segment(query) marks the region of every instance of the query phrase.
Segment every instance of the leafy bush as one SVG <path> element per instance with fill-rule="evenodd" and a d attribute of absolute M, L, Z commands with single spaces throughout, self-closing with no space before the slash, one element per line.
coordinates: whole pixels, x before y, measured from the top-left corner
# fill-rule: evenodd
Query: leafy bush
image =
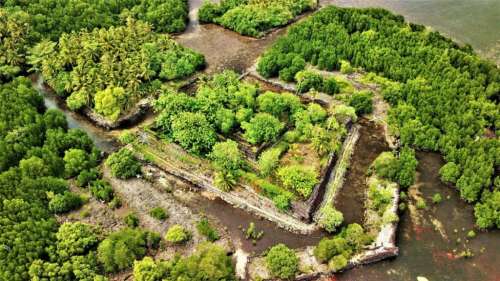
<path fill-rule="evenodd" d="M 65 168 L 65 172 L 68 177 L 71 177 L 79 174 L 83 171 L 91 167 L 91 165 L 88 154 L 85 150 L 74 148 L 66 151 L 64 156 Z"/>
<path fill-rule="evenodd" d="M 132 212 L 131 212 L 124 217 L 124 222 L 127 226 L 131 228 L 135 228 L 139 226 L 139 218 L 136 213 Z"/>
<path fill-rule="evenodd" d="M 373 110 L 373 105 L 372 98 L 373 100 L 373 95 L 371 92 L 367 91 L 360 91 L 353 94 L 350 99 L 349 105 L 356 109 L 356 113 L 359 117 L 360 116 L 364 114 L 368 114 L 372 112 Z"/>
<path fill-rule="evenodd" d="M 214 164 L 218 169 L 224 173 L 236 174 L 238 170 L 242 167 L 243 163 L 243 157 L 240 151 L 236 142 L 232 140 L 228 140 L 224 142 L 220 142 L 214 145 L 213 149 L 209 156 L 212 160 Z"/>
<path fill-rule="evenodd" d="M 217 140 L 216 134 L 213 128 L 202 113 L 183 112 L 173 118 L 172 123 L 173 138 L 177 142 L 185 149 L 194 154 L 203 155 L 211 151 Z"/>
<path fill-rule="evenodd" d="M 260 171 L 260 173 L 264 176 L 268 176 L 277 168 L 279 163 L 280 157 L 282 153 L 281 149 L 277 148 L 272 148 L 263 152 L 259 157 L 258 163 Z"/>
<path fill-rule="evenodd" d="M 247 141 L 253 144 L 258 144 L 271 141 L 276 140 L 280 133 L 284 129 L 284 124 L 275 117 L 267 113 L 258 113 L 248 122 L 241 123 L 241 127 L 245 130 L 244 136 Z"/>
<path fill-rule="evenodd" d="M 190 234 L 185 228 L 180 225 L 172 225 L 168 230 L 165 236 L 165 240 L 172 243 L 176 244 L 180 244 L 185 242 L 189 240 L 190 238 Z"/>
<path fill-rule="evenodd" d="M 456 183 L 457 180 L 460 174 L 460 170 L 458 166 L 453 162 L 448 162 L 440 168 L 439 173 L 441 177 L 441 178 L 444 182 L 455 183 Z"/>
<path fill-rule="evenodd" d="M 432 198 L 432 202 L 435 204 L 440 204 L 438 203 L 442 202 L 443 199 L 440 193 L 435 193 Z"/>
<path fill-rule="evenodd" d="M 283 279 L 291 279 L 295 276 L 298 271 L 298 264 L 299 260 L 295 252 L 283 244 L 279 244 L 272 247 L 269 251 L 266 256 L 266 265 L 270 272 L 273 277 L 277 277 Z"/>
<path fill-rule="evenodd" d="M 84 254 L 95 247 L 99 242 L 98 237 L 94 234 L 95 230 L 89 225 L 83 223 L 77 222 L 67 222 L 62 224 L 56 234 L 57 242 L 57 255 L 63 259 L 67 259 L 73 256 L 80 255 Z"/>
<path fill-rule="evenodd" d="M 477 204 L 474 209 L 474 213 L 476 218 L 476 223 L 479 227 L 483 229 L 497 227 L 495 228 L 500 228 L 500 191 L 498 190 L 492 191 L 494 192 L 485 191 L 482 196 L 482 203 Z"/>
<path fill-rule="evenodd" d="M 203 218 L 197 223 L 196 227 L 199 233 L 205 236 L 208 240 L 208 241 L 212 242 L 216 241 L 220 239 L 220 236 L 216 229 L 211 226 L 210 223 L 207 218 Z"/>
<path fill-rule="evenodd" d="M 101 200 L 105 202 L 109 202 L 113 199 L 114 195 L 114 192 L 112 188 L 110 183 L 104 180 L 94 180 L 90 185 L 90 190 L 92 194 L 96 199 Z"/>
<path fill-rule="evenodd" d="M 83 201 L 81 197 L 77 194 L 70 192 L 65 192 L 62 194 L 57 194 L 55 195 L 50 199 L 48 207 L 51 212 L 58 214 L 64 213 L 75 209 L 79 207 L 83 204 Z"/>
<path fill-rule="evenodd" d="M 146 239 L 147 233 L 138 229 L 133 229 L 127 228 L 111 234 L 98 245 L 98 261 L 102 264 L 105 271 L 111 273 L 120 271 L 128 268 L 132 266 L 134 260 L 141 258 L 145 255 L 146 251 L 147 241 Z"/>
<path fill-rule="evenodd" d="M 334 95 L 340 92 L 341 88 L 337 81 L 334 77 L 332 77 L 324 79 L 322 87 L 322 91 L 329 95 Z"/>
<path fill-rule="evenodd" d="M 96 169 L 88 169 L 90 170 L 85 170 L 81 171 L 77 178 L 75 182 L 78 187 L 86 187 L 93 181 L 97 180 L 100 176 L 100 172 Z"/>
<path fill-rule="evenodd" d="M 152 209 L 151 209 L 149 213 L 152 217 L 157 219 L 160 220 L 164 220 L 168 218 L 168 215 L 164 209 L 160 207 L 156 207 Z"/>
<path fill-rule="evenodd" d="M 317 174 L 312 168 L 298 165 L 291 166 L 286 166 L 279 169 L 277 173 L 278 177 L 285 187 L 294 191 L 301 195 L 304 198 L 308 198 L 310 195 L 315 185 L 318 183 Z"/>
<path fill-rule="evenodd" d="M 110 167 L 112 175 L 121 179 L 127 179 L 135 176 L 141 173 L 141 165 L 140 163 L 129 149 L 123 148 L 116 152 L 110 155 L 106 161 L 106 165 Z"/>
<path fill-rule="evenodd" d="M 297 83 L 297 91 L 301 93 L 304 93 L 309 91 L 313 89 L 317 90 L 321 90 L 323 87 L 323 77 L 318 73 L 313 71 L 307 70 L 303 70 L 305 71 L 301 71 L 296 74 L 295 79 Z"/>
<path fill-rule="evenodd" d="M 328 205 L 321 209 L 321 216 L 319 221 L 319 225 L 327 231 L 331 233 L 331 232 L 335 232 L 338 227 L 343 223 L 344 217 L 343 219 L 343 214 L 332 206 Z"/>

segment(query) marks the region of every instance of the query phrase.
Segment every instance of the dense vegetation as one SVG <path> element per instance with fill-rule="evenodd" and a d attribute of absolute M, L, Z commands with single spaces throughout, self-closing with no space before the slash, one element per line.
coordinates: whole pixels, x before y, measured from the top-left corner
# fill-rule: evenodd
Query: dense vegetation
<path fill-rule="evenodd" d="M 200 281 L 236 281 L 231 259 L 222 248 L 213 244 L 207 243 L 199 245 L 195 253 L 186 257 L 177 256 L 171 260 L 165 261 L 155 261 L 149 257 L 134 262 L 133 276 L 135 281 L 177 281 L 181 280 Z"/>
<path fill-rule="evenodd" d="M 277 277 L 281 279 L 291 279 L 295 276 L 298 271 L 298 264 L 299 260 L 295 252 L 283 244 L 279 244 L 272 247 L 269 251 L 266 256 L 266 264 L 273 277 Z"/>
<path fill-rule="evenodd" d="M 43 41 L 30 50 L 29 61 L 36 70 L 40 71 L 46 81 L 59 95 L 67 98 L 67 104 L 70 109 L 77 110 L 86 106 L 92 108 L 99 114 L 112 121 L 117 119 L 140 99 L 155 94 L 161 86 L 162 82 L 187 77 L 203 66 L 204 60 L 203 56 L 181 46 L 167 36 L 151 32 L 151 26 L 145 23 L 129 19 L 126 25 L 107 29 L 96 29 L 90 32 L 85 31 L 69 34 L 63 34 L 57 44 L 49 41 Z"/>
<path fill-rule="evenodd" d="M 256 84 L 240 81 L 236 73 L 227 71 L 202 81 L 193 95 L 178 93 L 168 90 L 161 94 L 154 107 L 159 114 L 156 120 L 155 129 L 166 140 L 175 142 L 191 153 L 210 159 L 216 171 L 214 181 L 217 186 L 226 191 L 230 190 L 240 179 L 255 187 L 257 191 L 272 199 L 278 208 L 285 210 L 289 208 L 292 197 L 297 196 L 303 199 L 308 198 L 319 181 L 320 172 L 329 155 L 340 150 L 341 141 L 346 131 L 339 121 L 344 115 L 340 112 L 335 113 L 336 106 L 331 113 L 318 104 L 314 103 L 305 104 L 300 101 L 299 97 L 290 93 L 278 93 L 261 91 Z M 260 145 L 276 144 L 259 155 L 257 168 L 248 161 L 247 154 L 255 153 L 244 147 L 250 147 L 255 151 Z"/>
<path fill-rule="evenodd" d="M 327 70 L 335 70 L 341 68 L 341 60 L 350 61 L 354 67 L 360 67 L 367 71 L 374 72 L 393 81 L 384 83 L 383 97 L 393 106 L 390 112 L 390 124 L 401 139 L 402 143 L 422 149 L 440 151 L 448 163 L 442 171 L 444 178 L 457 186 L 463 199 L 469 202 L 482 202 L 476 206 L 476 217 L 480 227 L 494 227 L 494 220 L 488 219 L 494 212 L 490 206 L 498 210 L 497 191 L 492 189 L 493 182 L 498 180 L 495 170 L 500 164 L 500 141 L 495 136 L 500 120 L 499 106 L 500 72 L 497 67 L 473 54 L 469 46 L 461 47 L 435 32 L 427 30 L 422 26 L 404 22 L 403 18 L 381 9 L 353 9 L 329 7 L 290 28 L 288 35 L 280 39 L 263 56 L 258 65 L 258 71 L 265 77 L 281 76 L 281 71 L 291 68 L 297 73 L 308 64 Z"/>
<path fill-rule="evenodd" d="M 350 224 L 346 227 L 338 234 L 331 238 L 323 238 L 318 244 L 314 250 L 314 255 L 318 262 L 324 263 L 328 263 L 328 267 L 332 270 L 337 271 L 345 267 L 351 257 L 363 249 L 363 247 L 371 243 L 372 237 L 368 235 L 360 225 L 353 223 L 355 224 Z"/>
<path fill-rule="evenodd" d="M 57 276 L 58 280 L 82 280 L 99 274 L 96 265 L 95 248 L 97 240 L 87 226 L 78 224 L 59 226 L 50 212 L 61 213 L 80 206 L 81 202 L 78 196 L 70 193 L 65 178 L 72 177 L 96 166 L 99 162 L 100 154 L 86 134 L 80 130 L 68 129 L 65 117 L 58 111 L 44 109 L 42 97 L 31 86 L 31 81 L 25 78 L 17 78 L 11 82 L 0 86 L 0 179 L 0 261 L 0 279 L 11 280 L 26 280 L 32 278 L 44 278 L 48 276 Z"/>
<path fill-rule="evenodd" d="M 185 29 L 186 24 L 188 20 L 188 0 L 134 0 L 120 1 L 114 0 L 110 1 L 98 0 L 32 0 L 28 1 L 22 0 L 5 0 L 2 5 L 11 13 L 14 11 L 23 11 L 30 15 L 28 23 L 33 27 L 33 31 L 46 37 L 52 40 L 56 40 L 64 33 L 78 32 L 83 29 L 91 30 L 95 28 L 106 28 L 123 24 L 124 18 L 129 17 L 149 22 L 155 31 L 162 32 L 179 32 Z"/>
<path fill-rule="evenodd" d="M 222 0 L 217 4 L 213 3 L 209 0 L 205 0 L 199 11 L 199 20 L 203 23 L 216 23 L 235 31 L 241 34 L 256 37 L 260 37 L 267 31 L 273 28 L 285 25 L 291 21 L 297 16 L 307 11 L 314 9 L 317 4 L 317 0 Z"/>

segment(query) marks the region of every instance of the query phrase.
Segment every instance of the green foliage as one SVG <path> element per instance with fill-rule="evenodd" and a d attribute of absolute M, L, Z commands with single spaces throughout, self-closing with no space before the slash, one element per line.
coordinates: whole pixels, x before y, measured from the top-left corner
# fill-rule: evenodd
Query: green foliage
<path fill-rule="evenodd" d="M 124 222 L 127 226 L 131 228 L 135 228 L 139 226 L 140 220 L 139 222 L 139 218 L 136 213 L 132 212 L 131 212 L 124 217 Z"/>
<path fill-rule="evenodd" d="M 277 174 L 280 180 L 285 187 L 298 193 L 304 198 L 308 198 L 312 192 L 314 186 L 318 183 L 317 174 L 313 168 L 304 166 L 296 165 L 288 166 L 282 167 L 278 170 Z"/>
<path fill-rule="evenodd" d="M 65 192 L 62 194 L 57 194 L 52 197 L 49 202 L 48 207 L 50 211 L 56 214 L 59 214 L 64 213 L 73 210 L 79 207 L 83 204 L 83 201 L 81 197 L 77 194 L 70 192 Z"/>
<path fill-rule="evenodd" d="M 410 186 L 414 182 L 415 178 L 415 173 L 418 162 L 416 159 L 414 150 L 403 146 L 399 154 L 399 159 L 391 152 L 384 152 L 379 155 L 372 164 L 371 167 L 376 175 L 389 180 L 394 181 L 399 183 L 401 187 L 406 188 Z"/>
<path fill-rule="evenodd" d="M 340 92 L 341 88 L 339 84 L 335 78 L 333 77 L 329 77 L 331 78 L 325 78 L 323 82 L 322 91 L 330 95 L 334 95 Z"/>
<path fill-rule="evenodd" d="M 77 186 L 85 188 L 93 181 L 94 181 L 100 178 L 100 173 L 97 169 L 93 168 L 94 169 L 85 170 L 81 171 L 77 178 L 75 182 Z"/>
<path fill-rule="evenodd" d="M 476 218 L 476 223 L 479 227 L 483 229 L 490 228 L 500 228 L 500 191 L 498 190 L 492 191 L 494 192 L 485 191 L 482 196 L 482 203 L 476 204 L 474 209 L 474 213 Z"/>
<path fill-rule="evenodd" d="M 460 169 L 456 163 L 452 162 L 448 162 L 440 168 L 439 173 L 441 177 L 441 178 L 444 182 L 455 183 L 460 175 Z"/>
<path fill-rule="evenodd" d="M 208 219 L 204 217 L 197 223 L 196 227 L 199 233 L 203 235 L 207 238 L 208 241 L 213 242 L 214 242 L 220 239 L 220 236 L 217 230 L 211 226 L 209 221 Z"/>
<path fill-rule="evenodd" d="M 315 90 L 321 90 L 323 87 L 323 77 L 318 73 L 313 71 L 307 70 L 303 70 L 305 71 L 301 71 L 296 74 L 295 79 L 297 82 L 297 91 L 300 93 L 304 93 L 314 89 Z"/>
<path fill-rule="evenodd" d="M 241 34 L 255 37 L 259 37 L 263 36 L 265 32 L 275 27 L 283 26 L 292 21 L 294 17 L 309 10 L 313 9 L 316 5 L 316 1 L 308 0 L 293 1 L 283 0 L 274 1 L 264 0 L 252 0 L 248 1 L 244 0 L 222 0 L 219 4 L 215 4 L 209 1 L 204 2 L 199 11 L 199 19 L 201 23 L 208 23 L 213 22 L 235 31 Z"/>
<path fill-rule="evenodd" d="M 358 116 L 371 113 L 373 110 L 373 101 L 372 103 L 373 96 L 372 92 L 368 91 L 364 90 L 366 91 L 360 91 L 353 94 L 350 99 L 349 105 L 355 109 Z"/>
<path fill-rule="evenodd" d="M 0 45 L 0 82 L 12 79 L 21 71 L 25 63 L 25 56 L 29 45 L 33 39 L 32 28 L 29 22 L 30 19 L 28 14 L 20 10 L 16 10 L 0 8 L 0 38 L 2 38 Z"/>
<path fill-rule="evenodd" d="M 120 117 L 122 109 L 125 109 L 127 105 L 127 100 L 128 98 L 124 88 L 120 87 L 107 87 L 105 90 L 99 91 L 95 94 L 94 99 L 94 107 L 95 111 L 108 119 L 112 121 L 116 121 Z"/>
<path fill-rule="evenodd" d="M 94 234 L 95 230 L 89 225 L 83 223 L 77 222 L 74 223 L 68 222 L 61 225 L 56 235 L 57 243 L 57 254 L 60 258 L 64 259 L 68 259 L 73 256 L 78 255 L 86 254 L 90 250 L 94 249 L 99 242 L 99 240 L 95 233 Z"/>
<path fill-rule="evenodd" d="M 340 69 L 341 73 L 346 74 L 350 74 L 354 72 L 354 70 L 350 63 L 349 62 L 345 60 L 341 60 L 340 62 L 341 64 Z"/>
<path fill-rule="evenodd" d="M 171 260 L 167 261 L 159 261 L 155 262 L 151 258 L 147 257 L 140 261 L 135 261 L 134 264 L 133 276 L 135 281 L 175 281 L 179 280 L 206 281 L 218 281 L 222 280 L 229 281 L 235 281 L 236 279 L 231 259 L 222 248 L 210 243 L 203 243 L 198 246 L 196 251 L 193 255 L 185 257 L 178 256 Z"/>
<path fill-rule="evenodd" d="M 114 195 L 114 192 L 112 188 L 110 183 L 104 180 L 99 179 L 92 182 L 91 181 L 90 187 L 90 191 L 95 198 L 99 200 L 101 200 L 105 202 L 109 202 L 113 199 Z"/>
<path fill-rule="evenodd" d="M 62 35 L 59 39 L 58 44 L 48 41 L 43 41 L 31 49 L 29 58 L 36 69 L 40 69 L 45 80 L 58 94 L 67 98 L 68 107 L 74 111 L 86 106 L 93 108 L 96 112 L 113 121 L 117 120 L 125 112 L 132 107 L 141 99 L 147 96 L 155 94 L 161 85 L 161 81 L 180 79 L 188 76 L 204 65 L 203 56 L 181 46 L 167 36 L 151 32 L 151 26 L 145 23 L 129 19 L 124 26 L 105 28 Z"/>
<path fill-rule="evenodd" d="M 329 261 L 328 266 L 329 269 L 334 271 L 338 271 L 342 269 L 347 266 L 348 262 L 348 260 L 342 255 L 339 255 L 335 256 Z"/>
<path fill-rule="evenodd" d="M 119 139 L 120 142 L 125 145 L 133 143 L 135 141 L 136 137 L 135 133 L 128 130 L 120 134 Z"/>
<path fill-rule="evenodd" d="M 120 271 L 128 268 L 132 266 L 134 260 L 141 258 L 145 255 L 147 247 L 147 232 L 137 229 L 126 228 L 111 234 L 99 244 L 97 251 L 98 260 L 102 265 L 105 271 L 111 273 Z"/>
<path fill-rule="evenodd" d="M 106 161 L 106 165 L 110 167 L 112 175 L 121 179 L 127 179 L 135 176 L 141 173 L 141 165 L 140 163 L 129 149 L 123 148 L 116 152 L 110 155 Z"/>
<path fill-rule="evenodd" d="M 416 206 L 418 210 L 419 209 L 424 210 L 428 208 L 426 203 L 425 199 L 421 198 L 418 198 L 416 202 Z"/>
<path fill-rule="evenodd" d="M 432 202 L 435 204 L 440 204 L 438 203 L 442 202 L 443 199 L 440 193 L 435 193 L 432 198 Z"/>
<path fill-rule="evenodd" d="M 209 156 L 212 160 L 214 164 L 221 172 L 226 173 L 232 173 L 234 176 L 244 163 L 243 156 L 238 147 L 238 143 L 232 140 L 228 140 L 224 142 L 219 142 L 215 144 Z"/>
<path fill-rule="evenodd" d="M 258 144 L 276 140 L 280 133 L 284 129 L 284 124 L 275 117 L 267 113 L 258 113 L 248 122 L 242 122 L 241 127 L 245 130 L 244 137 L 245 139 L 252 144 Z"/>
<path fill-rule="evenodd" d="M 389 185 L 385 186 L 383 182 L 377 182 L 369 186 L 368 195 L 370 200 L 370 204 L 369 208 L 375 211 L 382 216 L 389 206 L 393 199 L 393 188 Z"/>
<path fill-rule="evenodd" d="M 164 209 L 160 207 L 156 207 L 152 209 L 151 209 L 149 213 L 153 218 L 160 220 L 164 220 L 168 218 L 168 215 Z"/>
<path fill-rule="evenodd" d="M 269 176 L 278 166 L 281 154 L 282 154 L 282 150 L 279 148 L 270 148 L 262 153 L 259 157 L 258 163 L 260 171 L 260 173 L 264 176 Z"/>
<path fill-rule="evenodd" d="M 354 122 L 357 120 L 356 110 L 352 107 L 341 104 L 342 105 L 337 105 L 332 108 L 332 114 L 336 117 L 339 122 L 343 122 L 349 120 L 349 119 Z"/>
<path fill-rule="evenodd" d="M 65 0 L 35 0 L 29 1 L 17 0 L 5 1 L 4 6 L 21 10 L 26 12 L 31 16 L 30 23 L 35 31 L 53 40 L 57 40 L 63 33 L 77 32 L 84 28 L 91 30 L 95 28 L 115 26 L 120 25 L 124 17 L 129 16 L 152 23 L 156 32 L 179 32 L 185 29 L 188 16 L 188 8 L 187 1 L 183 0 L 170 0 L 166 1 L 160 0 L 139 0 L 117 1 L 108 2 L 100 0 L 81 0 L 77 1 Z"/>
<path fill-rule="evenodd" d="M 90 168 L 91 164 L 88 154 L 84 150 L 80 149 L 71 149 L 66 151 L 64 156 L 65 168 L 65 172 L 68 177 L 76 176 L 86 169 Z"/>
<path fill-rule="evenodd" d="M 320 210 L 321 214 L 320 218 L 318 222 L 320 226 L 330 233 L 335 232 L 338 227 L 342 224 L 344 219 L 342 213 L 334 208 L 333 206 L 329 205 L 327 205 Z"/>
<path fill-rule="evenodd" d="M 272 47 L 261 56 L 257 69 L 265 78 L 276 77 L 289 66 L 278 61 L 283 58 L 300 57 L 308 64 L 318 68 L 330 70 L 335 69 L 344 61 L 348 61 L 352 66 L 374 74 L 376 83 L 380 83 L 383 89 L 383 95 L 392 107 L 389 113 L 389 122 L 394 131 L 399 134 L 402 144 L 420 149 L 442 152 L 446 162 L 453 162 L 456 166 L 447 166 L 442 173 L 445 180 L 456 184 L 462 198 L 470 202 L 482 201 L 482 191 L 490 189 L 498 162 L 498 138 L 485 138 L 485 131 L 499 126 L 497 98 L 500 88 L 500 70 L 493 63 L 483 60 L 468 47 L 463 47 L 438 33 L 424 28 L 414 28 L 401 17 L 381 9 L 358 9 L 330 6 L 291 27 L 286 35 L 275 42 Z M 408 186 L 411 179 L 408 174 L 399 179 L 402 186 Z"/>
<path fill-rule="evenodd" d="M 217 140 L 216 134 L 213 128 L 202 113 L 183 112 L 176 116 L 172 121 L 173 139 L 181 145 L 185 149 L 194 154 L 203 155 L 211 151 Z"/>
<path fill-rule="evenodd" d="M 259 231 L 256 227 L 256 226 L 254 222 L 250 222 L 249 226 L 244 231 L 246 240 L 251 239 L 254 241 L 254 245 L 255 244 L 257 240 L 261 239 L 264 233 L 265 232 L 261 230 Z"/>
<path fill-rule="evenodd" d="M 298 264 L 299 260 L 295 252 L 283 244 L 279 244 L 272 247 L 268 252 L 266 256 L 266 265 L 270 272 L 273 277 L 277 277 L 283 279 L 293 279 L 298 271 Z"/>
<path fill-rule="evenodd" d="M 174 225 L 170 227 L 165 235 L 165 240 L 172 243 L 177 244 L 181 244 L 188 241 L 189 240 L 191 236 L 190 234 L 183 226 L 179 225 Z"/>

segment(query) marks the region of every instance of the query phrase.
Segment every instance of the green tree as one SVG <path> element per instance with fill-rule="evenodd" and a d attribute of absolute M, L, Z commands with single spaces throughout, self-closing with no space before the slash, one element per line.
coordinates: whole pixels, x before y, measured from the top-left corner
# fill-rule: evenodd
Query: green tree
<path fill-rule="evenodd" d="M 78 175 L 81 172 L 91 167 L 88 155 L 85 150 L 72 148 L 66 151 L 64 155 L 65 171 L 66 175 L 70 177 Z"/>
<path fill-rule="evenodd" d="M 259 157 L 258 163 L 259 165 L 260 173 L 265 176 L 269 176 L 278 166 L 280 158 L 280 157 L 282 153 L 281 149 L 277 148 L 270 148 L 263 152 Z"/>
<path fill-rule="evenodd" d="M 203 114 L 199 113 L 183 112 L 173 118 L 172 123 L 173 139 L 181 145 L 185 149 L 194 154 L 203 155 L 211 151 L 216 142 L 217 138 L 215 131 Z"/>
<path fill-rule="evenodd" d="M 165 240 L 172 243 L 176 244 L 180 244 L 185 242 L 189 240 L 190 238 L 190 234 L 183 226 L 179 225 L 172 225 L 168 230 L 165 236 Z"/>
<path fill-rule="evenodd" d="M 321 215 L 318 223 L 322 227 L 327 231 L 331 233 L 331 232 L 335 232 L 338 227 L 342 224 L 344 219 L 342 213 L 334 208 L 333 206 L 327 205 L 321 209 Z"/>
<path fill-rule="evenodd" d="M 108 119 L 112 121 L 116 121 L 120 117 L 122 110 L 126 109 L 126 107 L 129 103 L 128 98 L 129 98 L 124 88 L 120 87 L 109 87 L 104 90 L 97 92 L 94 97 L 94 108 L 96 112 L 102 115 Z"/>
<path fill-rule="evenodd" d="M 135 176 L 141 173 L 141 164 L 129 149 L 123 148 L 116 152 L 110 155 L 106 161 L 106 163 L 110 168 L 113 176 L 123 179 L 127 179 Z"/>
<path fill-rule="evenodd" d="M 317 174 L 313 168 L 299 165 L 295 165 L 289 166 L 282 167 L 278 170 L 277 174 L 280 180 L 285 187 L 298 193 L 304 198 L 308 198 L 312 192 L 314 187 L 318 183 Z"/>
<path fill-rule="evenodd" d="M 81 197 L 77 194 L 70 192 L 65 192 L 62 194 L 57 194 L 52 197 L 49 202 L 48 207 L 51 212 L 58 214 L 67 212 L 75 209 L 79 207 L 83 204 L 83 201 Z"/>
<path fill-rule="evenodd" d="M 232 140 L 228 140 L 224 142 L 219 142 L 215 144 L 209 156 L 212 160 L 214 164 L 218 169 L 224 173 L 236 174 L 241 167 L 244 163 L 243 157 L 241 152 L 238 147 L 238 144 Z"/>
<path fill-rule="evenodd" d="M 61 258 L 65 260 L 69 259 L 73 256 L 86 254 L 90 250 L 94 249 L 99 242 L 98 236 L 95 233 L 95 229 L 90 225 L 78 222 L 66 222 L 60 226 L 58 232 L 56 233 L 57 245 L 57 255 Z"/>
<path fill-rule="evenodd" d="M 241 123 L 241 127 L 245 130 L 244 137 L 245 139 L 252 144 L 258 144 L 271 141 L 276 140 L 280 133 L 284 129 L 284 124 L 277 119 L 273 116 L 267 113 L 258 113 L 248 122 Z"/>
<path fill-rule="evenodd" d="M 284 279 L 293 279 L 298 271 L 298 266 L 299 260 L 295 252 L 283 244 L 279 244 L 272 247 L 269 251 L 266 256 L 266 264 L 272 276 Z"/>

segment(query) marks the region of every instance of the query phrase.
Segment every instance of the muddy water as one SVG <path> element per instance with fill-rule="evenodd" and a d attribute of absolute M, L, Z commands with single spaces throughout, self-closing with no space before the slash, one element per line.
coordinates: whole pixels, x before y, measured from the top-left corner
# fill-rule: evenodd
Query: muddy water
<path fill-rule="evenodd" d="M 500 253 L 499 249 L 500 241 L 500 231 L 482 232 L 474 230 L 478 233 L 477 237 L 467 242 L 466 233 L 474 227 L 473 207 L 460 199 L 455 188 L 443 184 L 439 179 L 438 170 L 443 164 L 441 157 L 434 153 L 417 153 L 419 162 L 417 180 L 412 192 L 426 199 L 429 210 L 404 211 L 398 231 L 398 245 L 400 249 L 400 256 L 395 259 L 351 270 L 337 277 L 338 280 L 347 281 L 381 280 L 388 281 L 414 281 L 420 275 L 431 281 L 449 280 L 454 281 L 498 281 L 500 277 Z M 433 205 L 430 199 L 434 193 L 439 193 L 446 199 L 438 205 Z M 466 248 L 470 248 L 475 256 L 468 259 L 458 257 L 459 253 Z M 413 205 L 415 200 L 411 199 Z"/>
<path fill-rule="evenodd" d="M 234 32 L 213 24 L 208 24 L 200 25 L 197 19 L 197 12 L 203 1 L 201 0 L 189 0 L 190 10 L 190 22 L 186 31 L 175 38 L 177 42 L 204 54 L 208 65 L 206 73 L 215 73 L 227 69 L 231 69 L 239 72 L 243 72 L 254 63 L 256 59 L 278 36 L 284 32 L 284 30 L 274 32 L 263 39 L 259 40 L 248 37 L 242 36 Z"/>
<path fill-rule="evenodd" d="M 500 0 L 321 0 L 322 5 L 334 4 L 339 6 L 360 7 L 382 7 L 403 15 L 407 20 L 429 26 L 461 42 L 470 44 L 483 56 L 491 59 L 500 65 Z"/>
<path fill-rule="evenodd" d="M 360 130 L 360 138 L 356 144 L 349 169 L 341 191 L 338 195 L 335 202 L 335 207 L 342 212 L 346 223 L 357 223 L 362 224 L 364 215 L 364 204 L 366 187 L 365 180 L 365 174 L 370 165 L 379 154 L 390 149 L 389 148 L 384 138 L 382 128 L 374 123 L 362 118 L 359 122 L 362 126 Z"/>

